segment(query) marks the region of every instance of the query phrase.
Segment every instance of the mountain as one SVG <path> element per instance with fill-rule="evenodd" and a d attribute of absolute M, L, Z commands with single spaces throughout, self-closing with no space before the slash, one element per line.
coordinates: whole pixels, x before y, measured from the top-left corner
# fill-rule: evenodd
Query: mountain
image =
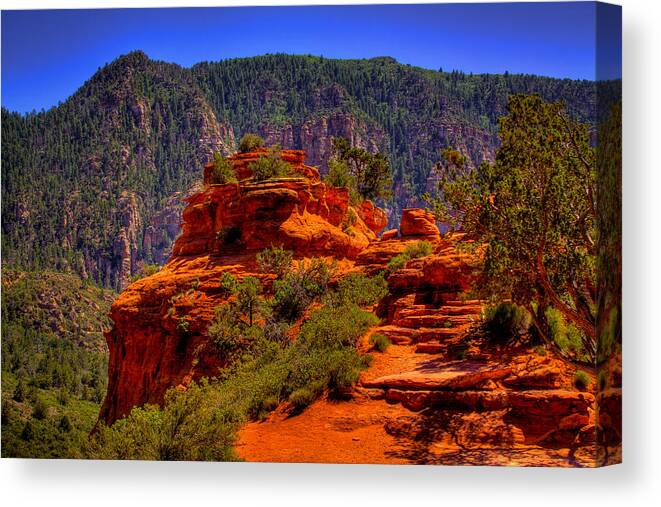
<path fill-rule="evenodd" d="M 46 268 L 69 271 L 116 289 L 124 288 L 143 263 L 164 263 L 179 232 L 183 199 L 199 180 L 200 168 L 215 151 L 232 152 L 239 137 L 250 130 L 260 133 L 268 143 L 307 151 L 310 163 L 325 171 L 332 137 L 341 136 L 366 149 L 386 151 L 393 167 L 395 198 L 386 208 L 394 224 L 402 207 L 417 204 L 421 193 L 435 190 L 436 175 L 431 172 L 441 149 L 451 144 L 468 155 L 472 166 L 492 157 L 497 145 L 497 120 L 506 110 L 507 96 L 513 93 L 538 93 L 548 100 L 563 100 L 574 118 L 596 125 L 596 83 L 525 75 L 469 75 L 459 72 L 439 72 L 400 64 L 388 57 L 359 60 L 337 60 L 310 56 L 274 55 L 201 63 L 189 69 L 149 59 L 143 52 L 132 52 L 103 67 L 70 98 L 50 110 L 24 116 L 2 109 L 2 245 L 5 264 L 25 269 Z M 620 81 L 604 85 L 615 93 L 620 88 Z"/>

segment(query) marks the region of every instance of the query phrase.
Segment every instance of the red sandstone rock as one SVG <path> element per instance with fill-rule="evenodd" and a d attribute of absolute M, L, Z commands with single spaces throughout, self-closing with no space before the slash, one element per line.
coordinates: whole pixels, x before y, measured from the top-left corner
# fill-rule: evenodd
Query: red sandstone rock
<path fill-rule="evenodd" d="M 243 249 L 260 250 L 277 244 L 303 255 L 331 255 L 338 258 L 347 257 L 353 258 L 376 239 L 375 231 L 382 227 L 383 213 L 380 209 L 364 205 L 356 209 L 349 206 L 348 191 L 342 188 L 328 187 L 324 183 L 312 181 L 305 178 L 297 178 L 243 184 L 211 185 L 202 192 L 191 197 L 183 216 L 182 234 L 177 240 L 173 249 L 174 256 L 197 255 L 207 253 L 219 255 Z"/>
<path fill-rule="evenodd" d="M 436 225 L 434 216 L 433 214 L 422 209 L 413 208 L 403 209 L 400 227 L 401 236 L 433 236 L 438 237 L 440 233 Z"/>
<path fill-rule="evenodd" d="M 371 231 L 372 230 L 376 235 L 387 225 L 388 221 L 386 213 L 381 209 L 377 207 L 369 200 L 364 200 L 357 208 L 358 217 L 359 216 Z"/>
<path fill-rule="evenodd" d="M 415 390 L 454 390 L 479 389 L 487 380 L 502 379 L 512 374 L 509 368 L 496 365 L 489 365 L 482 363 L 474 363 L 463 361 L 434 368 L 430 365 L 427 371 L 411 371 L 387 376 L 363 382 L 363 387 L 374 388 L 402 389 Z"/>
<path fill-rule="evenodd" d="M 389 229 L 391 230 L 384 231 L 382 235 L 381 236 L 381 241 L 386 241 L 388 240 L 397 238 L 399 230 L 395 229 Z"/>
<path fill-rule="evenodd" d="M 407 291 L 433 287 L 437 290 L 454 290 L 458 291 L 467 290 L 473 282 L 475 270 L 471 263 L 472 258 L 468 255 L 456 253 L 441 255 L 432 255 L 419 259 L 415 259 L 407 263 L 406 268 L 401 269 L 390 275 L 389 282 L 392 288 Z"/>
<path fill-rule="evenodd" d="M 256 274 L 255 254 L 265 248 L 276 245 L 293 250 L 297 258 L 317 256 L 352 259 L 366 248 L 385 224 L 385 213 L 367 202 L 356 208 L 349 205 L 347 189 L 328 187 L 320 181 L 316 170 L 304 165 L 304 152 L 292 150 L 283 151 L 282 156 L 300 174 L 295 178 L 286 178 L 255 183 L 248 181 L 247 164 L 262 154 L 265 150 L 237 155 L 231 158 L 241 183 L 225 185 L 207 185 L 204 190 L 188 198 L 183 215 L 182 230 L 167 264 L 156 274 L 133 283 L 113 303 L 110 316 L 114 326 L 105 336 L 110 349 L 108 390 L 99 418 L 109 424 L 128 414 L 132 407 L 150 403 L 161 403 L 168 388 L 186 385 L 203 377 L 215 377 L 226 366 L 206 334 L 216 306 L 226 303 L 226 295 L 219 288 L 220 275 L 227 270 L 239 277 L 250 275 L 267 278 L 271 275 Z M 188 322 L 187 330 L 182 331 L 179 323 Z"/>

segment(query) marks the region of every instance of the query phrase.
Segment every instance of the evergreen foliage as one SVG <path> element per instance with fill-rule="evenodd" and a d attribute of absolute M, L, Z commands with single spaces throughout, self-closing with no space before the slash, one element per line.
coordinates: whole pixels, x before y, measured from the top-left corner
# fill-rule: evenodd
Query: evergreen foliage
<path fill-rule="evenodd" d="M 282 277 L 290 270 L 293 258 L 293 252 L 289 250 L 285 250 L 282 246 L 274 246 L 265 249 L 257 254 L 256 259 L 260 271 L 264 273 L 274 273 L 280 278 Z"/>
<path fill-rule="evenodd" d="M 354 146 L 345 138 L 333 138 L 334 166 L 335 173 L 330 179 L 337 181 L 345 180 L 349 189 L 365 199 L 375 200 L 381 198 L 389 198 L 392 194 L 392 179 L 390 165 L 386 157 L 380 153 L 373 154 L 363 149 Z"/>

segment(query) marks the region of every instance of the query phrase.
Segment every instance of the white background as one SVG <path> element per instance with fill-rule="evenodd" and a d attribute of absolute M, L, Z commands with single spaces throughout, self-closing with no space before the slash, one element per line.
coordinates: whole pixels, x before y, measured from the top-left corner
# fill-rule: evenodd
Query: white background
<path fill-rule="evenodd" d="M 661 505 L 660 433 L 661 429 L 659 379 L 661 368 L 661 310 L 659 268 L 661 262 L 660 233 L 661 174 L 660 95 L 661 26 L 660 1 L 622 0 L 624 27 L 624 336 L 625 429 L 624 464 L 599 470 L 525 469 L 520 468 L 302 465 L 58 461 L 1 459 L 0 464 L 0 493 L 3 505 L 155 505 L 334 505 L 344 507 L 355 505 L 416 505 L 563 506 L 582 505 L 617 506 Z M 267 2 L 195 1 L 73 1 L 69 0 L 15 1 L 0 0 L 0 8 L 114 7 L 206 5 L 309 4 L 320 0 Z M 323 3 L 352 3 L 328 0 Z"/>

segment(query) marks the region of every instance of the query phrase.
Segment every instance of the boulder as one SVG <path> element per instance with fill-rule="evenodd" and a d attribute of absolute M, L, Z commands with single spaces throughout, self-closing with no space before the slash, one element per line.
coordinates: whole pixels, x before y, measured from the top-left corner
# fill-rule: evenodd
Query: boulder
<path fill-rule="evenodd" d="M 422 209 L 416 208 L 403 209 L 400 227 L 401 236 L 427 236 L 440 237 L 440 232 L 435 222 L 435 218 L 433 214 Z"/>
<path fill-rule="evenodd" d="M 388 230 L 383 232 L 381 236 L 381 241 L 386 241 L 388 240 L 397 238 L 399 231 L 396 229 L 390 229 Z"/>

